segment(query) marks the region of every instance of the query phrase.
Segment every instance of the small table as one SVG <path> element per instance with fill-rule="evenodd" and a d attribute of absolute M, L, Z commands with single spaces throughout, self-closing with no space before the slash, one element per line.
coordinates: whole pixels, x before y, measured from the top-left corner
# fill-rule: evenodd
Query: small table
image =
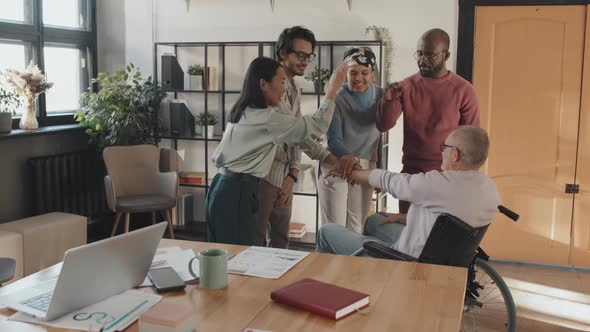
<path fill-rule="evenodd" d="M 165 294 L 167 300 L 181 303 L 193 307 L 197 320 L 197 331 L 241 331 L 248 327 L 272 331 L 427 331 L 450 331 L 455 332 L 460 330 L 467 275 L 467 270 L 462 268 L 368 258 L 312 253 L 278 280 L 273 280 L 230 274 L 228 278 L 228 288 L 223 290 L 211 290 L 199 289 L 198 285 L 188 285 L 185 291 Z M 271 291 L 304 278 L 311 278 L 370 294 L 370 305 L 362 311 L 335 321 L 275 302 L 270 299 Z M 179 246 L 184 249 L 192 249 L 196 252 L 206 248 L 224 248 L 233 256 L 248 247 L 242 246 L 162 239 L 159 247 Z M 59 331 L 73 331 L 8 321 L 6 317 L 15 312 L 4 308 L 0 313 L 0 331 L 22 332 Z M 27 287 L 41 279 L 48 272 L 44 270 L 13 283 L 10 287 Z M 126 330 L 132 332 L 138 331 L 137 321 Z M 152 288 L 142 288 L 147 292 L 153 292 Z M 59 264 L 48 269 L 61 268 Z"/>

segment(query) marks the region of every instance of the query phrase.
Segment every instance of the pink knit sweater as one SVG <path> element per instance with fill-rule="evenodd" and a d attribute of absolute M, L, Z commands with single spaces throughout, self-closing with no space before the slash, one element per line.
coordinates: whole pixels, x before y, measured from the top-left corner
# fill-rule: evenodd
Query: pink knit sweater
<path fill-rule="evenodd" d="M 447 75 L 440 79 L 423 77 L 419 72 L 399 82 L 403 92 L 402 97 L 389 102 L 382 99 L 379 103 L 376 121 L 377 128 L 383 132 L 393 128 L 403 111 L 404 131 L 403 154 L 402 162 L 404 166 L 421 170 L 423 172 L 434 170 L 440 170 L 442 159 L 439 146 L 444 141 L 448 134 L 460 125 L 472 125 L 479 126 L 479 102 L 474 88 L 469 82 L 451 71 Z"/>

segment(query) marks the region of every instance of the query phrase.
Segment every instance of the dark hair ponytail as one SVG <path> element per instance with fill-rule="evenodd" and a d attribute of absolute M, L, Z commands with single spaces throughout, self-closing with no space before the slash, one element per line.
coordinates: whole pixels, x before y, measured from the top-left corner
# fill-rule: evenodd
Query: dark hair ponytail
<path fill-rule="evenodd" d="M 264 108 L 268 107 L 261 89 L 260 88 L 260 78 L 270 83 L 276 74 L 277 70 L 280 66 L 278 62 L 270 58 L 264 57 L 260 57 L 253 60 L 250 64 L 248 68 L 241 93 L 239 98 L 232 108 L 229 121 L 232 123 L 238 123 L 247 107 L 258 108 Z"/>

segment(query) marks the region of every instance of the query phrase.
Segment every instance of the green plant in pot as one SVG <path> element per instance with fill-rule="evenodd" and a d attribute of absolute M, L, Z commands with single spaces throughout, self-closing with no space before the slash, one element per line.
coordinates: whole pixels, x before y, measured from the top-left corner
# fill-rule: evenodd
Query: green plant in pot
<path fill-rule="evenodd" d="M 329 69 L 316 67 L 312 72 L 305 76 L 305 79 L 314 83 L 315 91 L 318 95 L 324 92 L 324 88 L 326 84 L 329 80 L 331 75 L 331 71 Z"/>
<path fill-rule="evenodd" d="M 365 31 L 366 34 L 372 33 L 374 38 L 383 42 L 383 84 L 386 84 L 390 82 L 391 74 L 391 68 L 393 53 L 393 45 L 390 32 L 386 27 L 380 26 L 371 25 L 366 28 Z"/>
<path fill-rule="evenodd" d="M 189 81 L 191 90 L 203 90 L 204 72 L 204 70 L 202 66 L 197 64 L 198 65 L 190 65 L 188 68 L 188 72 L 190 80 Z"/>
<path fill-rule="evenodd" d="M 82 95 L 82 102 L 84 106 L 75 114 L 76 121 L 87 127 L 86 132 L 89 136 L 89 142 L 96 145 L 100 150 L 107 146 L 119 145 L 158 144 L 157 125 L 157 113 L 160 103 L 166 95 L 160 86 L 153 83 L 151 77 L 145 79 L 133 64 L 129 65 L 116 71 L 112 76 L 107 73 L 99 73 L 97 78 L 92 80 L 92 83 L 96 83 L 100 86 L 98 92 L 87 92 Z"/>
<path fill-rule="evenodd" d="M 213 138 L 214 128 L 214 126 L 218 123 L 218 119 L 217 116 L 211 113 L 207 112 L 207 113 L 203 112 L 199 113 L 196 120 L 196 124 L 201 126 L 202 130 L 202 135 L 205 136 L 205 127 L 207 127 L 207 138 Z"/>
<path fill-rule="evenodd" d="M 16 110 L 21 104 L 21 100 L 16 92 L 12 89 L 0 83 L 0 133 L 6 133 L 12 131 L 12 116 L 16 114 Z"/>

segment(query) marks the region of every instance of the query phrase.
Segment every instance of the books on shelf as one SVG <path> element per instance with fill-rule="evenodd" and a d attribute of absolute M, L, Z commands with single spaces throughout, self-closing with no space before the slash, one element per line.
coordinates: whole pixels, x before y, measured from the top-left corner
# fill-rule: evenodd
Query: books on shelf
<path fill-rule="evenodd" d="M 337 286 L 312 279 L 303 279 L 274 291 L 271 294 L 271 299 L 277 302 L 295 307 L 329 318 L 336 320 L 341 318 L 369 305 L 369 295 L 342 287 Z"/>
<path fill-rule="evenodd" d="M 292 222 L 289 225 L 289 237 L 292 238 L 301 239 L 306 233 L 306 224 L 302 223 Z"/>
<path fill-rule="evenodd" d="M 205 173 L 203 172 L 185 171 L 181 171 L 183 172 L 179 172 L 179 183 L 182 184 L 204 184 Z"/>
<path fill-rule="evenodd" d="M 208 66 L 207 69 L 207 86 L 209 91 L 218 91 L 219 87 L 217 73 L 216 67 L 212 66 Z"/>

